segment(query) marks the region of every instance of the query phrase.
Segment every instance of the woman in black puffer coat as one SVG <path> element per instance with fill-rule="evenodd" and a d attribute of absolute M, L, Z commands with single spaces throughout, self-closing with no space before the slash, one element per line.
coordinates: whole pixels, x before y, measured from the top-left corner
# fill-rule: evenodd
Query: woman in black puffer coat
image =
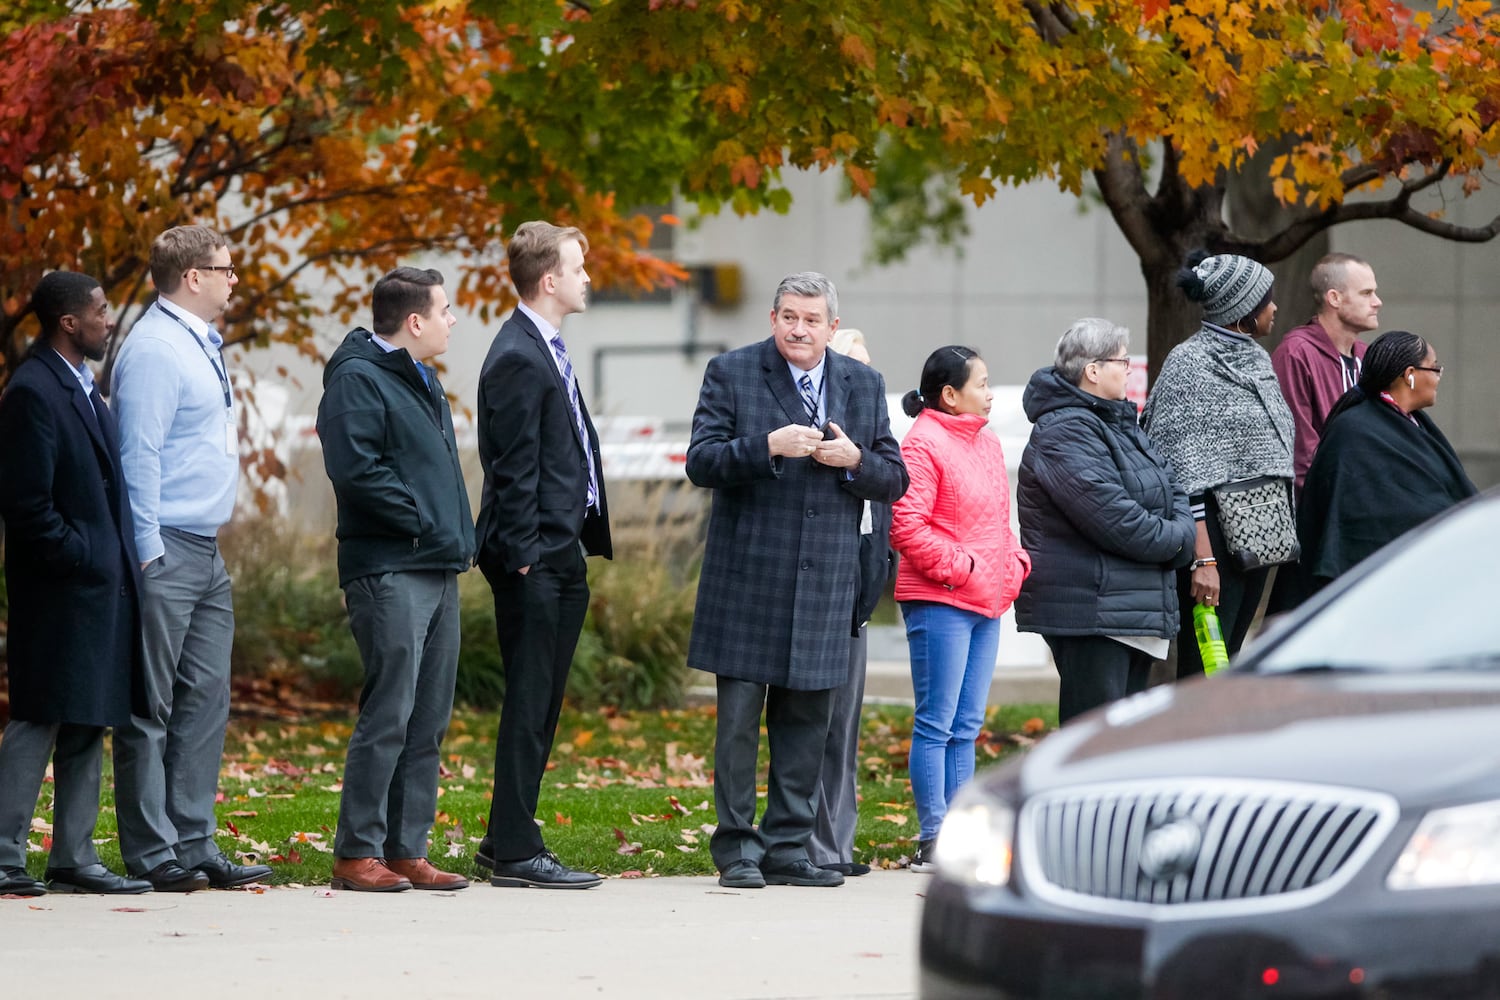
<path fill-rule="evenodd" d="M 1186 496 L 1138 424 L 1136 406 L 1125 399 L 1129 331 L 1106 320 L 1089 318 L 1076 321 L 1059 340 L 1054 366 L 1034 372 L 1023 396 L 1023 407 L 1034 428 L 1020 465 L 1017 494 L 1021 544 L 1033 556 L 1033 569 L 1015 603 L 1018 629 L 1042 634 L 1050 648 L 1060 676 L 1059 718 L 1062 723 L 1085 711 L 1145 688 L 1152 660 L 1164 658 L 1180 625 L 1175 570 L 1192 560 L 1196 530 Z"/>

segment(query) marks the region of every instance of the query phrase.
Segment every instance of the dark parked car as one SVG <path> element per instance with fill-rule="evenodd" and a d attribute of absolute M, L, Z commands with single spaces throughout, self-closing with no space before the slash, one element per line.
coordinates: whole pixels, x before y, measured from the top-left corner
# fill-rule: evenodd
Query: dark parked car
<path fill-rule="evenodd" d="M 1393 543 L 1262 634 L 1227 673 L 1155 689 L 1089 714 L 1044 739 L 1023 758 L 981 774 L 955 802 L 942 829 L 921 925 L 921 997 L 940 998 L 1500 997 L 1500 493 L 1462 505 Z"/>

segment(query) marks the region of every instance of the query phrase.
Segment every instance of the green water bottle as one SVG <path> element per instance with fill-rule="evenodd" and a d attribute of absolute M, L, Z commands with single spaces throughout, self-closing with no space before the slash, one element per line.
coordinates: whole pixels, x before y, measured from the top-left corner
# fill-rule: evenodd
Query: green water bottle
<path fill-rule="evenodd" d="M 1205 675 L 1211 676 L 1219 670 L 1228 666 L 1229 661 L 1218 616 L 1213 608 L 1198 602 L 1193 609 L 1194 627 Z"/>

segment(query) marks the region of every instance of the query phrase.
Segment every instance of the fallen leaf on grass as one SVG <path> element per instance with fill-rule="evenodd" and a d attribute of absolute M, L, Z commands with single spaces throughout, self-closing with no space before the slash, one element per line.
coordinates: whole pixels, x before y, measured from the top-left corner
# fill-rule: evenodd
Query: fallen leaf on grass
<path fill-rule="evenodd" d="M 254 810 L 237 810 L 227 814 L 231 817 L 240 818 L 254 818 L 258 816 L 258 811 Z"/>
<path fill-rule="evenodd" d="M 1045 731 L 1046 727 L 1046 723 L 1039 717 L 1034 717 L 1029 719 L 1021 726 L 1021 732 L 1032 737 Z"/>
<path fill-rule="evenodd" d="M 641 871 L 632 869 L 620 873 L 617 877 L 621 879 L 636 879 L 643 878 L 645 874 Z"/>
<path fill-rule="evenodd" d="M 572 824 L 572 819 L 559 812 L 555 813 L 555 823 L 560 826 L 568 826 Z"/>
<path fill-rule="evenodd" d="M 885 822 L 900 826 L 906 824 L 909 817 L 904 814 L 882 814 L 875 819 Z"/>
<path fill-rule="evenodd" d="M 615 837 L 620 846 L 617 849 L 616 853 L 622 855 L 633 855 L 640 854 L 642 849 L 642 844 L 638 842 L 633 842 L 629 841 L 625 833 L 619 828 L 614 828 L 613 831 Z"/>

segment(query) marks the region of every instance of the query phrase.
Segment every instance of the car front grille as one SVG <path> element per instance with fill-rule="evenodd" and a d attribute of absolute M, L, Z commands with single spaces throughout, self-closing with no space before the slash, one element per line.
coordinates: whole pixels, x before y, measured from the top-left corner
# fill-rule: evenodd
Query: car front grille
<path fill-rule="evenodd" d="M 1391 797 L 1357 790 L 1280 782 L 1188 781 L 1100 785 L 1042 794 L 1027 802 L 1021 816 L 1018 856 L 1036 890 L 1071 904 L 1107 910 L 1214 907 L 1278 908 L 1307 902 L 1309 893 L 1323 897 L 1351 877 L 1394 825 L 1399 809 Z"/>

